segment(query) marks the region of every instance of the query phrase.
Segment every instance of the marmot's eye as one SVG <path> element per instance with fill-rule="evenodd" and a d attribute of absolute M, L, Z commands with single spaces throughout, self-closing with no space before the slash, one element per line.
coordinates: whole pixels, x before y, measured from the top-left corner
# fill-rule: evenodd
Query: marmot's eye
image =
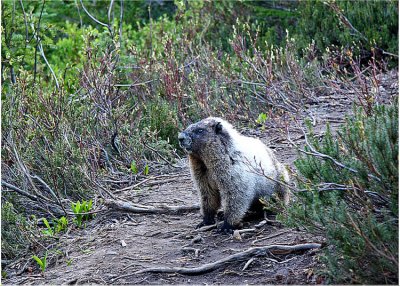
<path fill-rule="evenodd" d="M 194 132 L 197 134 L 202 134 L 204 131 L 204 129 L 198 129 Z"/>

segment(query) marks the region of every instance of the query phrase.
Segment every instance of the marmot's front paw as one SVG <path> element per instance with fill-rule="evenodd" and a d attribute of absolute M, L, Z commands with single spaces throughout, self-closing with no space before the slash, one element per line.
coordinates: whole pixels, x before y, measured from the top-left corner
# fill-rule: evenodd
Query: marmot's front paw
<path fill-rule="evenodd" d="M 221 210 L 217 212 L 217 217 L 219 221 L 223 221 L 225 218 L 224 212 Z"/>
<path fill-rule="evenodd" d="M 203 221 L 196 226 L 196 229 L 200 228 L 204 226 L 211 225 L 215 224 L 215 219 L 203 219 Z"/>
<path fill-rule="evenodd" d="M 232 234 L 234 230 L 234 227 L 229 223 L 225 221 L 224 221 L 223 225 L 221 227 L 218 231 L 219 233 L 226 234 Z"/>

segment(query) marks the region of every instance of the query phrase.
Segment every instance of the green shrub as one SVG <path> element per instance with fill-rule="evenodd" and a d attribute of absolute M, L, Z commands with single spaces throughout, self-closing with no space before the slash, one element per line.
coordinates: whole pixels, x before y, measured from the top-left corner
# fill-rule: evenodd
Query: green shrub
<path fill-rule="evenodd" d="M 332 159 L 324 159 L 319 156 L 301 155 L 295 164 L 303 178 L 299 180 L 299 187 L 303 190 L 296 194 L 297 198 L 296 202 L 288 211 L 288 216 L 283 220 L 290 226 L 302 227 L 314 233 L 325 236 L 329 245 L 323 257 L 327 267 L 327 275 L 334 283 L 372 283 L 377 284 L 396 283 L 398 279 L 398 110 L 397 106 L 377 106 L 371 116 L 367 116 L 359 109 L 354 117 L 348 118 L 335 138 L 328 128 L 321 142 L 310 136 L 309 140 L 311 147 L 305 147 L 305 151 L 310 152 L 316 151 L 327 155 Z"/>
<path fill-rule="evenodd" d="M 348 47 L 357 43 L 362 48 L 368 50 L 375 45 L 390 52 L 397 54 L 398 48 L 398 1 L 332 1 L 338 6 L 342 13 L 359 32 L 366 38 L 368 43 L 363 37 L 342 24 L 338 16 L 327 4 L 328 1 L 312 0 L 300 1 L 298 6 L 299 18 L 295 29 L 293 32 L 300 48 L 305 48 L 314 40 L 317 49 L 323 53 L 328 46 L 333 45 Z"/>
<path fill-rule="evenodd" d="M 24 217 L 24 216 L 14 209 L 14 207 L 11 203 L 3 201 L 1 207 L 1 243 L 2 259 L 12 259 L 24 252 L 24 251 L 29 243 L 29 237 L 28 230 L 30 226 L 28 222 Z"/>
<path fill-rule="evenodd" d="M 142 128 L 148 128 L 152 132 L 156 132 L 156 139 L 160 139 L 167 142 L 176 148 L 180 147 L 179 146 L 177 137 L 179 131 L 181 127 L 177 113 L 177 110 L 173 104 L 163 100 L 164 99 L 159 99 L 144 106 L 144 114 L 143 119 L 141 122 Z"/>

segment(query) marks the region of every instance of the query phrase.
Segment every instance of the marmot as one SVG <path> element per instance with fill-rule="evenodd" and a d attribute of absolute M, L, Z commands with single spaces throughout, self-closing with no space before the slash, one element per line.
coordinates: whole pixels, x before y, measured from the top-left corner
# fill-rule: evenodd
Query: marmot
<path fill-rule="evenodd" d="M 226 232 L 232 232 L 238 225 L 252 204 L 256 202 L 261 197 L 270 197 L 275 191 L 286 205 L 289 201 L 289 190 L 277 181 L 289 182 L 289 175 L 283 165 L 278 162 L 272 150 L 257 139 L 241 135 L 226 121 L 220 118 L 209 117 L 191 125 L 178 135 L 180 146 L 189 154 L 189 162 L 192 178 L 201 198 L 201 212 L 203 216 L 203 220 L 197 227 L 215 223 L 215 216 L 222 203 L 224 214 L 224 223 L 219 231 Z"/>

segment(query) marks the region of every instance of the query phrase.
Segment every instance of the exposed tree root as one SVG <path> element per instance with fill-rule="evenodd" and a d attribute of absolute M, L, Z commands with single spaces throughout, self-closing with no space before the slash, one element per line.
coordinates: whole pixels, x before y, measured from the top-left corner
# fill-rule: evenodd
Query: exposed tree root
<path fill-rule="evenodd" d="M 177 214 L 186 212 L 197 211 L 201 208 L 199 205 L 185 206 L 170 206 L 164 205 L 156 207 L 137 204 L 134 204 L 127 202 L 112 200 L 106 200 L 105 205 L 111 210 L 129 212 L 135 213 L 156 214 Z"/>
<path fill-rule="evenodd" d="M 304 251 L 312 249 L 320 248 L 322 244 L 314 243 L 306 243 L 308 244 L 290 245 L 272 245 L 260 247 L 254 247 L 240 253 L 234 254 L 217 261 L 211 263 L 205 264 L 199 267 L 192 268 L 178 267 L 169 267 L 149 268 L 137 271 L 133 274 L 149 273 L 176 273 L 186 275 L 197 275 L 213 271 L 229 263 L 248 260 L 255 256 L 265 256 L 270 253 L 275 254 L 284 252 L 287 253 L 299 251 Z"/>

